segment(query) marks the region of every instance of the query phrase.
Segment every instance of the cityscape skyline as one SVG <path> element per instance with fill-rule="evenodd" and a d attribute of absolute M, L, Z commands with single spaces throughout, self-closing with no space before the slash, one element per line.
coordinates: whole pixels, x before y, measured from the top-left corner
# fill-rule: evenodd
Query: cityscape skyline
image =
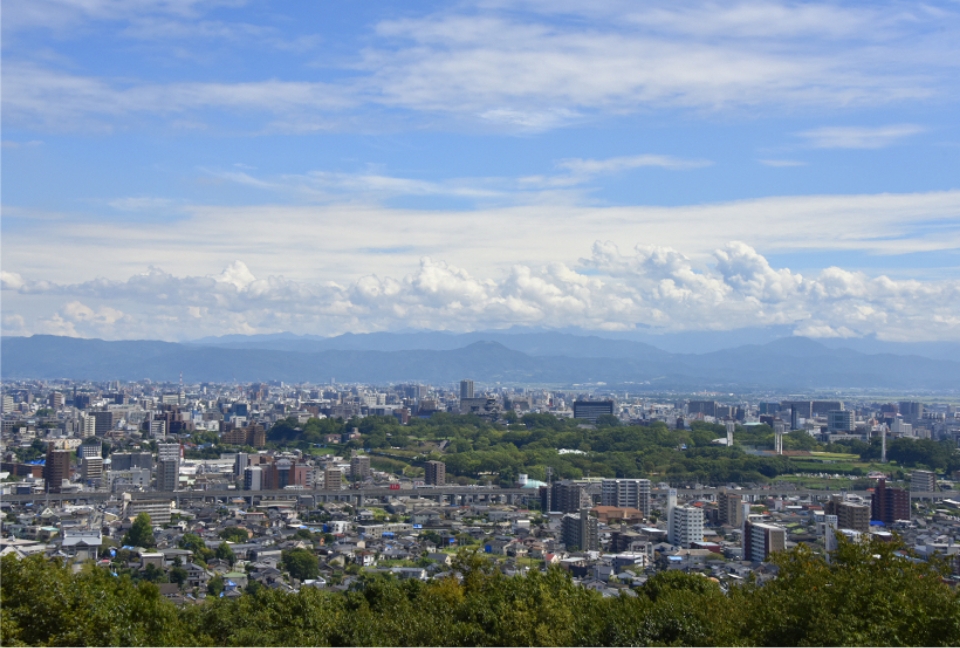
<path fill-rule="evenodd" d="M 906 341 L 960 340 L 960 209 L 957 68 L 960 16 L 955 5 L 751 2 L 725 7 L 703 3 L 582 6 L 538 2 L 299 7 L 271 3 L 116 2 L 6 2 L 3 25 L 3 334 L 185 340 L 210 335 L 288 332 L 319 335 L 409 329 L 465 331 L 519 327 L 666 332 L 781 327 L 798 336 Z"/>

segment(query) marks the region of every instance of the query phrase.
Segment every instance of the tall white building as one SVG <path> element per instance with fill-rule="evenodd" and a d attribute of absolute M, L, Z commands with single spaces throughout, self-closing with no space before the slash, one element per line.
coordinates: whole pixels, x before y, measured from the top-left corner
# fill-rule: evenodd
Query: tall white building
<path fill-rule="evenodd" d="M 689 548 L 693 542 L 703 542 L 703 531 L 704 521 L 702 509 L 695 507 L 677 506 L 672 508 L 669 515 L 669 522 L 668 539 L 671 544 L 685 548 Z"/>
<path fill-rule="evenodd" d="M 263 469 L 258 466 L 249 466 L 244 468 L 243 472 L 244 480 L 244 490 L 253 491 L 260 491 L 263 487 Z"/>
<path fill-rule="evenodd" d="M 81 437 L 86 438 L 95 436 L 96 432 L 96 417 L 81 413 L 80 424 L 80 433 Z"/>
<path fill-rule="evenodd" d="M 647 517 L 651 511 L 651 485 L 648 479 L 603 479 L 601 487 L 601 504 L 607 506 L 628 507 L 638 509 Z"/>

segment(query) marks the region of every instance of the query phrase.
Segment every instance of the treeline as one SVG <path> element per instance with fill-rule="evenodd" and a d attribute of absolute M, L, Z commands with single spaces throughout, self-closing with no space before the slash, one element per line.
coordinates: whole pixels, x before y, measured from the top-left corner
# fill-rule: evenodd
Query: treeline
<path fill-rule="evenodd" d="M 259 587 L 236 598 L 209 598 L 200 604 L 179 607 L 161 597 L 155 585 L 115 576 L 90 564 L 79 572 L 39 556 L 18 561 L 9 555 L 2 561 L 2 645 L 255 646 L 282 645 L 514 646 L 748 645 L 771 646 L 833 645 L 960 646 L 960 598 L 942 579 L 943 566 L 900 557 L 892 543 L 854 544 L 842 542 L 831 564 L 801 546 L 774 559 L 779 577 L 762 585 L 750 582 L 723 592 L 717 583 L 701 575 L 665 571 L 651 578 L 631 596 L 608 597 L 575 584 L 559 567 L 521 577 L 505 577 L 480 555 L 460 554 L 455 567 L 463 576 L 423 582 L 380 575 L 363 576 L 346 592 L 327 592 L 304 586 L 296 595 Z"/>
<path fill-rule="evenodd" d="M 530 414 L 509 418 L 515 422 L 507 425 L 475 416 L 438 413 L 427 419 L 412 419 L 408 425 L 400 425 L 394 417 L 370 417 L 347 421 L 335 419 L 312 419 L 302 425 L 291 419 L 279 421 L 268 432 L 268 440 L 279 447 L 296 446 L 305 450 L 314 444 L 323 444 L 326 434 L 338 434 L 355 426 L 363 436 L 346 444 L 349 448 L 381 450 L 395 448 L 408 451 L 411 455 L 422 452 L 421 441 L 449 441 L 441 458 L 446 463 L 448 476 L 479 480 L 492 472 L 502 484 L 513 484 L 520 472 L 542 481 L 546 479 L 546 469 L 549 465 L 557 478 L 609 477 L 644 478 L 656 473 L 672 482 L 695 482 L 717 485 L 733 482 L 743 483 L 760 482 L 794 470 L 787 458 L 746 454 L 740 445 L 773 448 L 774 431 L 766 425 L 738 428 L 735 437 L 738 444 L 731 448 L 714 444 L 714 440 L 726 435 L 724 426 L 695 421 L 690 430 L 675 430 L 660 421 L 647 425 L 623 425 L 614 417 L 603 417 L 593 429 L 580 427 L 581 420 L 561 419 L 549 414 Z M 814 439 L 804 432 L 793 432 L 784 439 L 786 449 L 820 449 Z M 577 453 L 558 454 L 558 449 L 575 450 Z"/>
<path fill-rule="evenodd" d="M 423 441 L 449 441 L 441 458 L 446 462 L 448 475 L 466 480 L 482 480 L 489 474 L 497 475 L 501 484 L 512 484 L 521 472 L 543 481 L 549 465 L 558 478 L 608 477 L 643 478 L 656 474 L 673 483 L 696 482 L 710 485 L 759 483 L 799 470 L 787 457 L 759 456 L 746 453 L 743 448 L 773 449 L 775 433 L 767 424 L 737 428 L 732 449 L 712 442 L 726 434 L 725 426 L 695 421 L 689 430 L 676 430 L 659 421 L 646 425 L 623 425 L 614 417 L 603 417 L 594 428 L 579 427 L 580 421 L 533 413 L 518 417 L 510 411 L 504 421 L 495 422 L 477 416 L 438 413 L 426 419 L 412 419 L 408 425 L 402 425 L 393 417 L 366 417 L 362 419 L 311 419 L 302 425 L 292 418 L 279 421 L 267 432 L 268 444 L 275 448 L 294 447 L 306 450 L 326 443 L 327 436 L 358 428 L 363 437 L 345 443 L 346 449 L 371 449 L 379 458 L 378 468 L 400 472 L 416 455 L 424 457 Z M 927 440 L 896 439 L 888 444 L 888 458 L 907 468 L 928 467 L 940 472 L 960 469 L 960 454 L 953 443 Z M 783 437 L 785 450 L 818 450 L 857 453 L 863 462 L 880 459 L 880 442 L 845 441 L 838 444 L 822 445 L 804 431 L 794 431 Z M 228 448 L 211 447 L 203 450 L 213 456 Z M 574 450 L 580 453 L 557 454 L 558 449 Z M 202 441 L 214 441 L 217 435 L 209 433 Z M 381 456 L 392 453 L 392 459 Z"/>

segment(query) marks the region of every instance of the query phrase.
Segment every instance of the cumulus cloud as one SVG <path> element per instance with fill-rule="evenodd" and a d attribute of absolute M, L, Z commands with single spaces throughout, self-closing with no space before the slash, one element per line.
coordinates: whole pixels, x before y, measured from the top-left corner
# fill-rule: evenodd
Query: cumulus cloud
<path fill-rule="evenodd" d="M 122 281 L 102 280 L 67 285 L 22 280 L 3 283 L 16 307 L 4 320 L 4 333 L 53 332 L 65 335 L 180 339 L 215 333 L 292 331 L 319 334 L 372 331 L 409 327 L 459 331 L 520 325 L 625 330 L 640 326 L 666 330 L 725 330 L 762 325 L 793 325 L 797 333 L 817 337 L 876 336 L 887 339 L 956 339 L 960 324 L 960 280 L 938 281 L 898 280 L 830 267 L 811 277 L 772 266 L 765 257 L 743 242 L 731 242 L 713 252 L 710 262 L 698 263 L 673 248 L 639 245 L 624 254 L 613 242 L 596 241 L 590 256 L 572 264 L 515 265 L 501 278 L 479 277 L 448 262 L 426 258 L 402 278 L 367 275 L 347 284 L 298 282 L 279 276 L 258 277 L 240 260 L 215 275 L 178 277 L 156 268 Z M 60 305 L 31 317 L 31 298 Z"/>

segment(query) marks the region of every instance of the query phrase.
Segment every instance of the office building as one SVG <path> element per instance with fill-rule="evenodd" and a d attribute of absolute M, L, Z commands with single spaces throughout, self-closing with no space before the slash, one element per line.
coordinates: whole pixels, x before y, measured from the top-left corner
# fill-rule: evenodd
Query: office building
<path fill-rule="evenodd" d="M 746 521 L 743 526 L 744 530 L 743 537 L 743 559 L 755 562 L 765 562 L 772 553 L 786 550 L 786 534 L 783 528 L 768 524 L 757 522 Z"/>
<path fill-rule="evenodd" d="M 743 523 L 742 504 L 742 496 L 740 493 L 732 492 L 723 489 L 719 491 L 717 499 L 718 503 L 718 520 L 721 525 L 727 525 L 736 527 L 740 527 Z"/>
<path fill-rule="evenodd" d="M 898 520 L 909 520 L 911 516 L 910 493 L 903 489 L 887 487 L 884 479 L 879 479 L 872 495 L 871 502 L 871 518 L 889 525 L 893 524 Z"/>
<path fill-rule="evenodd" d="M 95 421 L 95 435 L 99 437 L 105 436 L 114 427 L 114 416 L 113 412 L 107 411 L 92 411 L 87 413 L 87 417 L 92 417 Z"/>
<path fill-rule="evenodd" d="M 68 450 L 56 450 L 54 444 L 49 444 L 43 473 L 44 477 L 46 492 L 53 493 L 60 493 L 64 481 L 69 481 L 71 464 L 71 452 Z"/>
<path fill-rule="evenodd" d="M 553 483 L 551 487 L 550 510 L 563 513 L 574 513 L 578 511 L 582 508 L 584 499 L 583 486 L 570 480 L 562 480 Z"/>
<path fill-rule="evenodd" d="M 340 490 L 342 487 L 343 472 L 338 468 L 328 468 L 324 470 L 324 490 Z"/>
<path fill-rule="evenodd" d="M 797 417 L 805 419 L 813 418 L 813 405 L 812 401 L 782 401 L 780 405 L 780 411 L 795 412 Z"/>
<path fill-rule="evenodd" d="M 120 471 L 130 470 L 134 468 L 152 470 L 154 462 L 152 454 L 148 452 L 138 452 L 136 453 L 114 453 L 110 455 L 111 466 L 111 470 Z"/>
<path fill-rule="evenodd" d="M 632 508 L 640 510 L 644 516 L 649 516 L 651 509 L 651 485 L 648 479 L 603 479 L 601 486 L 601 504 L 605 506 L 615 506 L 621 508 Z"/>
<path fill-rule="evenodd" d="M 899 403 L 899 412 L 905 421 L 915 425 L 923 418 L 924 408 L 923 404 L 918 402 L 913 402 L 903 401 Z"/>
<path fill-rule="evenodd" d="M 251 491 L 259 491 L 263 489 L 263 468 L 259 466 L 248 466 L 243 469 L 244 490 Z"/>
<path fill-rule="evenodd" d="M 911 483 L 910 488 L 911 492 L 934 492 L 937 490 L 936 479 L 936 474 L 928 471 L 914 471 L 911 475 Z"/>
<path fill-rule="evenodd" d="M 561 539 L 569 551 L 575 547 L 581 551 L 599 551 L 599 536 L 597 519 L 591 516 L 588 508 L 579 509 L 579 514 L 568 514 L 563 517 L 561 525 Z"/>
<path fill-rule="evenodd" d="M 831 411 L 838 411 L 846 409 L 842 401 L 811 401 L 811 412 L 813 417 L 827 417 Z"/>
<path fill-rule="evenodd" d="M 687 405 L 687 411 L 690 416 L 698 416 L 698 415 L 714 417 L 717 415 L 717 405 L 716 401 L 692 400 Z"/>
<path fill-rule="evenodd" d="M 703 531 L 704 521 L 703 510 L 697 507 L 675 506 L 668 513 L 668 539 L 671 544 L 685 548 L 690 548 L 692 543 L 703 541 Z"/>
<path fill-rule="evenodd" d="M 614 415 L 615 405 L 614 400 L 592 401 L 575 401 L 573 404 L 574 418 L 595 423 L 600 416 L 609 415 Z"/>
<path fill-rule="evenodd" d="M 854 412 L 843 410 L 831 410 L 827 413 L 828 433 L 853 433 L 856 429 Z"/>
<path fill-rule="evenodd" d="M 438 461 L 427 461 L 425 467 L 425 484 L 435 486 L 445 486 L 445 463 Z"/>
<path fill-rule="evenodd" d="M 462 380 L 460 383 L 460 399 L 470 399 L 474 398 L 474 382 L 471 380 Z"/>
<path fill-rule="evenodd" d="M 358 481 L 372 477 L 371 461 L 369 456 L 362 455 L 351 458 L 351 479 Z"/>

